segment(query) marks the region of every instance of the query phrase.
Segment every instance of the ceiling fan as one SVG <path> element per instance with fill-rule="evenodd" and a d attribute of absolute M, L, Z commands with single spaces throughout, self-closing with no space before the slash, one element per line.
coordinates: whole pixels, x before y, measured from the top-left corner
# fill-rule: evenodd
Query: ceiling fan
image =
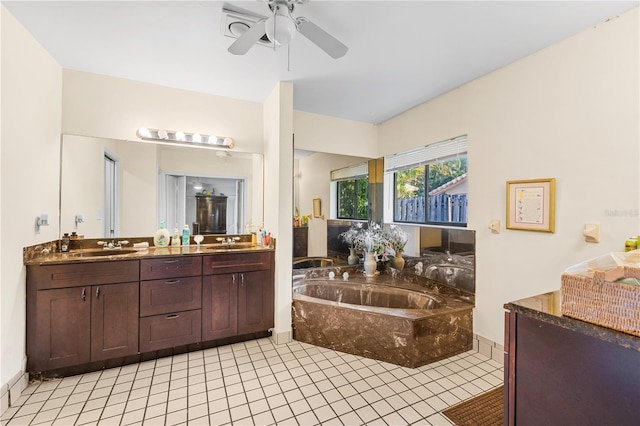
<path fill-rule="evenodd" d="M 347 54 L 348 47 L 306 18 L 300 17 L 295 18 L 291 15 L 295 6 L 307 3 L 310 0 L 265 0 L 272 13 L 270 17 L 257 21 L 228 48 L 229 52 L 236 55 L 243 55 L 265 35 L 276 47 L 289 44 L 297 31 L 319 47 L 335 60 Z"/>

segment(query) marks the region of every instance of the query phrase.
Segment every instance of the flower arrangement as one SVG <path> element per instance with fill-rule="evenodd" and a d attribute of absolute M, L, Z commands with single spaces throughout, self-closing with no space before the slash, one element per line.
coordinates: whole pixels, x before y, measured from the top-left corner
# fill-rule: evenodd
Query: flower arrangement
<path fill-rule="evenodd" d="M 355 240 L 355 247 L 365 252 L 372 252 L 379 256 L 383 255 L 387 246 L 387 239 L 380 225 L 375 222 L 370 222 L 366 229 L 361 229 L 356 235 Z"/>
<path fill-rule="evenodd" d="M 388 246 L 395 252 L 403 252 L 405 247 L 408 240 L 409 235 L 397 225 L 391 224 L 388 231 L 387 230 L 386 235 L 388 242 Z"/>
<path fill-rule="evenodd" d="M 350 249 L 356 249 L 356 237 L 362 229 L 362 223 L 358 222 L 354 222 L 348 230 L 340 234 L 339 233 L 339 238 L 343 240 L 347 244 L 348 244 Z"/>

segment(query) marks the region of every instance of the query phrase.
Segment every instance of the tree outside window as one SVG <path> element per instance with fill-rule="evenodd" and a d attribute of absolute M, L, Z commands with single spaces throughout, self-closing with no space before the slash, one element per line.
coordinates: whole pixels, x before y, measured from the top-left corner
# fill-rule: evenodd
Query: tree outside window
<path fill-rule="evenodd" d="M 341 180 L 337 182 L 338 201 L 338 219 L 368 220 L 368 187 L 369 185 L 367 177 L 351 179 Z"/>

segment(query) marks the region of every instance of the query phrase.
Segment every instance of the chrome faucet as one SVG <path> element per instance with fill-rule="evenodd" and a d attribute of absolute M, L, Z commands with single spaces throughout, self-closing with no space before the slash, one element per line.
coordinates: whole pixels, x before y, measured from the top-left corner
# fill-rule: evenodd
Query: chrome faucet
<path fill-rule="evenodd" d="M 222 246 L 231 246 L 235 245 L 236 241 L 240 241 L 240 237 L 219 237 L 215 239 L 220 242 Z"/>
<path fill-rule="evenodd" d="M 110 242 L 102 241 L 98 241 L 97 244 L 103 247 L 104 250 L 115 250 L 122 249 L 124 245 L 129 244 L 129 241 L 125 240 L 121 241 L 117 241 L 113 240 Z"/>

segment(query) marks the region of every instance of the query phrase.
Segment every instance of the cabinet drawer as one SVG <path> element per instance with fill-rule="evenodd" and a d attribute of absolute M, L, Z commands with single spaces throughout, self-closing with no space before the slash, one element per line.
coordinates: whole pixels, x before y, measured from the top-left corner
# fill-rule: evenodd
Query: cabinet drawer
<path fill-rule="evenodd" d="M 140 352 L 146 352 L 179 346 L 199 342 L 201 341 L 201 310 L 193 310 L 179 312 L 167 315 L 157 315 L 140 319 Z"/>
<path fill-rule="evenodd" d="M 143 259 L 140 263 L 140 280 L 148 280 L 168 278 L 194 276 L 202 275 L 202 258 L 199 256 L 177 256 L 175 257 L 167 257 L 156 259 Z"/>
<path fill-rule="evenodd" d="M 139 281 L 139 266 L 140 264 L 138 260 L 131 260 L 129 261 L 87 262 L 72 264 L 44 265 L 32 265 L 28 266 L 27 274 L 29 285 L 35 285 L 38 290 L 116 283 Z"/>
<path fill-rule="evenodd" d="M 203 257 L 203 275 L 220 274 L 272 269 L 273 260 L 273 252 L 258 252 L 254 253 L 219 254 L 206 256 Z"/>
<path fill-rule="evenodd" d="M 200 309 L 201 305 L 202 283 L 202 277 L 183 277 L 149 281 L 142 281 L 140 284 L 140 316 L 143 317 L 154 315 L 171 313 L 196 309 Z"/>

